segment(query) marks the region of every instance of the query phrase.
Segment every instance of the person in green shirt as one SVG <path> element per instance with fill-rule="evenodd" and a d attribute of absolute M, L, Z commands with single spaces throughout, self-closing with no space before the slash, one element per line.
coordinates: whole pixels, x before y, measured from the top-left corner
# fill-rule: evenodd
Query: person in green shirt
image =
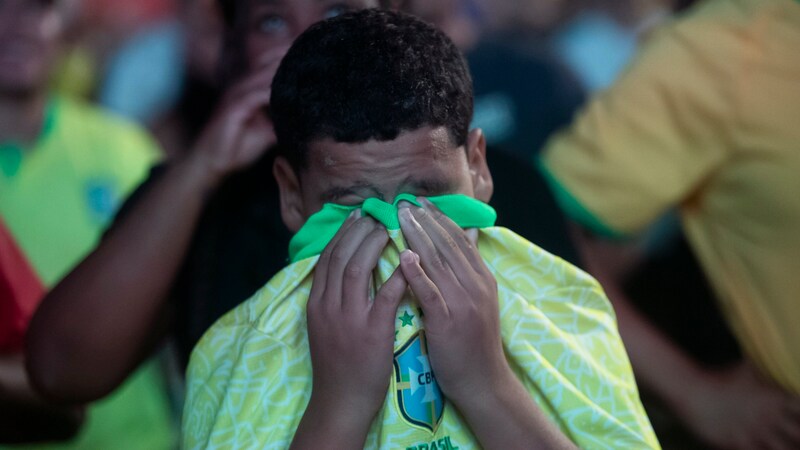
<path fill-rule="evenodd" d="M 395 449 L 544 448 L 657 448 L 658 444 L 640 402 L 609 303 L 598 284 L 586 274 L 504 228 L 493 226 L 496 215 L 488 203 L 494 187 L 486 162 L 486 144 L 481 130 L 468 130 L 473 108 L 470 74 L 460 53 L 444 33 L 406 14 L 367 9 L 320 22 L 299 36 L 280 64 L 272 84 L 270 111 L 279 145 L 273 171 L 280 189 L 282 220 L 294 234 L 289 249 L 291 263 L 252 297 L 217 321 L 194 348 L 187 374 L 187 396 L 182 426 L 184 448 L 391 448 Z"/>
<path fill-rule="evenodd" d="M 43 291 L 49 289 L 94 247 L 119 204 L 142 180 L 151 166 L 160 156 L 160 150 L 143 130 L 93 107 L 71 99 L 52 95 L 48 88 L 54 62 L 63 44 L 62 38 L 74 11 L 70 2 L 53 0 L 5 0 L 0 3 L 0 217 L 7 226 L 10 243 L 18 249 Z M 25 372 L 26 355 L 21 337 L 0 353 L 0 443 L 23 443 L 59 441 L 76 434 L 69 442 L 47 444 L 47 448 L 170 448 L 176 441 L 176 429 L 164 390 L 163 376 L 153 362 L 146 364 L 126 383 L 101 402 L 89 405 L 59 406 L 33 389 L 33 383 Z M 0 295 L 0 310 L 15 312 L 20 334 L 24 332 L 31 313 L 41 299 L 41 292 L 32 296 Z M 82 321 L 70 325 L 74 331 L 85 325 Z"/>

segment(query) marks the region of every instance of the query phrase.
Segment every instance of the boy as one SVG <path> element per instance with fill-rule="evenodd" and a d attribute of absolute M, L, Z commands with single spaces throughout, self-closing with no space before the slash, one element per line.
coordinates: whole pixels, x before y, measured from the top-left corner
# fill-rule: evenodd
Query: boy
<path fill-rule="evenodd" d="M 461 55 L 443 34 L 411 16 L 369 9 L 322 22 L 299 37 L 282 62 L 272 85 L 271 112 L 282 154 L 275 160 L 274 173 L 280 189 L 282 219 L 295 234 L 290 246 L 291 263 L 257 294 L 222 318 L 203 337 L 193 353 L 188 373 L 188 395 L 184 416 L 184 446 L 188 448 L 263 448 L 268 447 L 383 448 L 564 447 L 637 448 L 658 446 L 643 410 L 608 302 L 593 279 L 504 229 L 492 227 L 495 214 L 485 203 L 492 194 L 492 181 L 485 162 L 485 142 L 480 131 L 468 129 L 472 113 L 471 81 Z"/>

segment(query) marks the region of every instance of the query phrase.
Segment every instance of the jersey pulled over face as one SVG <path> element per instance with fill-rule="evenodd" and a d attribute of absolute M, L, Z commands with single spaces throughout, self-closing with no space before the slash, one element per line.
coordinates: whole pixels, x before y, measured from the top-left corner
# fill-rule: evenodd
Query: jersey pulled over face
<path fill-rule="evenodd" d="M 390 141 L 369 141 L 361 143 L 340 143 L 328 138 L 310 143 L 306 167 L 299 174 L 302 203 L 302 213 L 305 218 L 320 210 L 325 203 L 356 205 L 374 197 L 391 203 L 398 194 L 406 193 L 418 196 L 433 196 L 447 194 L 463 194 L 487 202 L 491 193 L 487 191 L 486 186 L 489 176 L 485 163 L 484 150 L 477 142 L 480 132 L 474 130 L 466 147 L 455 147 L 445 127 L 424 127 L 416 130 L 403 132 L 395 139 Z"/>

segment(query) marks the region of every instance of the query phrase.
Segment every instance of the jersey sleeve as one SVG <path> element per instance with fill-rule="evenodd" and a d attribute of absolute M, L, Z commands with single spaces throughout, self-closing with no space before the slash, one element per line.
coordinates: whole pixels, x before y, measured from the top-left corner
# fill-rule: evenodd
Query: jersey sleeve
<path fill-rule="evenodd" d="M 611 449 L 622 448 L 659 448 L 659 444 L 642 405 L 631 367 L 619 334 L 611 307 L 599 285 L 586 275 L 583 283 L 543 291 L 527 305 L 528 310 L 520 314 L 527 319 L 522 323 L 517 323 L 513 330 L 508 330 L 507 353 L 518 356 L 513 361 L 527 361 L 527 367 L 520 367 L 518 375 L 540 405 L 579 448 Z M 528 320 L 539 323 L 533 328 Z M 541 311 L 547 311 L 546 317 L 541 315 Z"/>
<path fill-rule="evenodd" d="M 243 309 L 235 309 L 209 330 L 193 351 L 187 373 L 187 397 L 184 407 L 182 429 L 183 449 L 266 448 L 288 448 L 295 430 L 305 409 L 310 391 L 310 361 L 295 348 L 274 337 L 256 330 L 251 324 L 231 321 L 232 317 L 243 314 Z"/>
<path fill-rule="evenodd" d="M 733 102 L 735 87 L 732 79 L 737 70 L 737 48 L 733 31 L 722 25 L 709 22 L 701 13 L 698 20 L 677 22 L 654 34 L 640 56 L 614 86 L 589 103 L 569 129 L 554 136 L 545 147 L 539 165 L 558 199 L 560 205 L 572 219 L 600 234 L 621 235 L 637 232 L 648 225 L 667 209 L 688 202 L 714 174 L 717 167 L 728 158 L 734 113 Z"/>
<path fill-rule="evenodd" d="M 632 369 L 617 328 L 614 312 L 600 285 L 588 274 L 535 246 L 508 230 L 496 227 L 484 230 L 479 245 L 480 252 L 497 281 L 501 331 L 506 355 L 512 369 L 544 413 L 580 448 L 604 449 L 633 448 L 658 448 L 658 442 L 640 400 Z"/>

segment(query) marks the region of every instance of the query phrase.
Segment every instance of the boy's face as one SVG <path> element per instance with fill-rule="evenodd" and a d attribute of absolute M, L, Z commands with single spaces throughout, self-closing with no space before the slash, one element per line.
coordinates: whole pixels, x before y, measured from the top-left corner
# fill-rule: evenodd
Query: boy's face
<path fill-rule="evenodd" d="M 466 195 L 488 202 L 492 193 L 492 181 L 485 159 L 485 142 L 481 130 L 474 130 L 470 133 L 466 147 L 454 147 L 445 127 L 424 127 L 417 130 L 402 133 L 392 141 L 370 141 L 363 143 L 340 143 L 328 138 L 311 142 L 309 148 L 307 166 L 297 174 L 284 158 L 277 158 L 274 170 L 281 192 L 281 206 L 284 223 L 293 232 L 299 230 L 309 216 L 320 210 L 325 202 L 349 205 L 361 204 L 366 198 L 375 197 L 391 203 L 400 192 L 421 196 L 431 196 L 457 193 Z"/>
<path fill-rule="evenodd" d="M 261 58 L 266 54 L 270 54 L 272 50 L 283 47 L 287 50 L 296 37 L 316 22 L 335 16 L 347 11 L 374 7 L 378 6 L 377 0 L 250 0 L 248 15 L 248 29 L 246 46 L 247 50 L 247 60 L 252 67 L 259 67 L 262 63 Z"/>
<path fill-rule="evenodd" d="M 0 95 L 28 95 L 42 88 L 46 84 L 52 63 L 55 59 L 64 24 L 62 15 L 51 2 L 44 0 L 0 0 Z"/>

